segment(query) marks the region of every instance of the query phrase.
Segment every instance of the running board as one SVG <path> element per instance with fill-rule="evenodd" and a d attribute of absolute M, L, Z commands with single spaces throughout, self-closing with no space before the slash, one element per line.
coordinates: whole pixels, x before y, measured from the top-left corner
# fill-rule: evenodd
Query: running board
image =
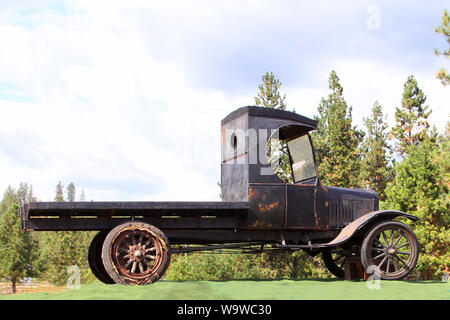
<path fill-rule="evenodd" d="M 326 247 L 326 245 L 324 244 L 310 244 L 306 245 L 276 245 L 276 248 L 283 249 L 297 250 L 304 249 L 317 250 Z"/>

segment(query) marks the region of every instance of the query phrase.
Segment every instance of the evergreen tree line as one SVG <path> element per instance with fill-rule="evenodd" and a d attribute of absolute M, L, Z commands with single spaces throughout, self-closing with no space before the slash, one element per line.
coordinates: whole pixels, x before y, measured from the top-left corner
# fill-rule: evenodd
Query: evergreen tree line
<path fill-rule="evenodd" d="M 0 203 L 0 278 L 11 282 L 12 293 L 16 293 L 16 285 L 25 278 L 29 277 L 36 278 L 58 285 L 64 285 L 70 276 L 67 272 L 69 267 L 75 265 L 80 268 L 81 281 L 85 283 L 95 280 L 89 269 L 87 255 L 90 242 L 94 235 L 94 232 L 24 232 L 20 230 L 20 219 L 18 211 L 20 205 L 37 200 L 33 192 L 33 187 L 21 182 L 17 190 L 10 186 L 6 190 Z M 65 191 L 61 181 L 56 186 L 54 201 L 76 201 L 76 189 L 74 184 L 70 182 Z M 85 200 L 84 190 L 80 192 L 79 200 Z"/>
<path fill-rule="evenodd" d="M 402 99 L 395 112 L 395 124 L 389 129 L 382 107 L 379 103 L 375 102 L 368 117 L 364 119 L 365 130 L 360 130 L 352 124 L 351 107 L 347 106 L 338 77 L 334 71 L 330 74 L 329 83 L 330 93 L 327 98 L 322 99 L 318 109 L 318 130 L 312 134 L 318 162 L 321 181 L 326 185 L 374 189 L 380 197 L 380 208 L 398 210 L 415 215 L 419 218 L 418 222 L 407 222 L 415 233 L 421 246 L 419 258 L 414 276 L 419 279 L 436 279 L 448 272 L 450 257 L 448 249 L 450 238 L 448 226 L 449 218 L 449 121 L 443 132 L 438 133 L 435 127 L 430 127 L 428 119 L 432 111 L 426 103 L 426 96 L 419 86 L 413 75 L 409 76 L 403 86 Z"/>

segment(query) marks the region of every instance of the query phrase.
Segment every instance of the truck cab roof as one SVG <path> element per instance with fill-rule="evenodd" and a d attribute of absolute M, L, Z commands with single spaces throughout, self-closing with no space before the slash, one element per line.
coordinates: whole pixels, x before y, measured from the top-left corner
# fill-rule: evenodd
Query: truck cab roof
<path fill-rule="evenodd" d="M 317 128 L 317 121 L 296 113 L 294 112 L 276 109 L 262 107 L 256 106 L 244 106 L 232 112 L 224 118 L 221 122 L 222 125 L 231 121 L 245 114 L 247 114 L 252 117 L 267 117 L 286 120 L 296 122 L 300 125 L 304 125 L 306 127 L 310 127 L 312 130 Z"/>

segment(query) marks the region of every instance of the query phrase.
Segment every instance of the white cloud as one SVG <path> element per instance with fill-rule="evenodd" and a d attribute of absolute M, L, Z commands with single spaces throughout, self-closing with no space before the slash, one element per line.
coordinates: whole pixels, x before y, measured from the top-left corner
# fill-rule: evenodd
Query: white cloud
<path fill-rule="evenodd" d="M 16 139 L 21 134 L 36 137 L 25 146 L 29 155 L 35 154 L 35 166 L 18 162 L 11 153 L 1 152 L 1 168 L 0 187 L 5 188 L 7 184 L 17 185 L 20 180 L 32 183 L 42 200 L 52 199 L 56 182 L 61 179 L 66 183 L 73 181 L 81 188 L 85 188 L 88 198 L 99 200 L 146 200 L 217 200 L 219 192 L 216 183 L 219 179 L 220 120 L 239 103 L 239 98 L 226 98 L 221 92 L 196 92 L 186 85 L 182 70 L 172 63 L 155 61 L 149 50 L 142 45 L 143 39 L 130 36 L 134 30 L 123 29 L 119 34 L 104 20 L 98 21 L 95 10 L 82 17 L 83 23 L 74 23 L 75 17 L 70 16 L 61 23 L 47 23 L 31 29 L 9 25 L 0 27 L 0 38 L 5 47 L 1 54 L 0 69 L 4 78 L 19 84 L 37 100 L 33 103 L 0 102 L 4 125 L 0 129 L 3 139 Z M 132 187 L 133 181 L 148 183 L 149 190 L 136 190 Z M 109 188 L 108 183 L 111 179 L 122 180 L 125 184 Z M 89 187 L 94 181 L 104 181 L 103 186 Z M 111 25 L 118 16 L 108 14 Z"/>
<path fill-rule="evenodd" d="M 67 184 L 72 181 L 80 188 L 85 188 L 88 200 L 218 200 L 219 189 L 216 184 L 220 177 L 220 120 L 237 107 L 253 103 L 257 83 L 249 90 L 249 78 L 259 81 L 261 74 L 275 66 L 283 65 L 284 70 L 297 70 L 296 61 L 304 57 L 327 56 L 327 60 L 311 60 L 312 65 L 322 65 L 319 69 L 303 75 L 303 83 L 310 81 L 312 85 L 290 84 L 282 79 L 288 102 L 299 113 L 313 118 L 321 97 L 328 94 L 328 69 L 335 68 L 341 78 L 346 99 L 354 108 L 354 119 L 360 121 L 375 100 L 379 100 L 393 119 L 393 108 L 401 99 L 402 84 L 413 70 L 388 66 L 364 58 L 343 60 L 336 58 L 332 52 L 316 51 L 325 41 L 313 36 L 358 25 L 365 26 L 365 4 L 344 8 L 333 2 L 332 10 L 325 12 L 315 5 L 299 5 L 295 2 L 225 1 L 211 5 L 210 1 L 189 2 L 111 1 L 70 1 L 65 8 L 55 10 L 45 9 L 45 4 L 25 17 L 13 10 L 0 10 L 0 80 L 16 84 L 35 100 L 27 103 L 0 101 L 2 124 L 0 128 L 0 191 L 10 184 L 17 186 L 20 181 L 31 182 L 41 200 L 52 200 L 57 180 Z M 420 71 L 414 73 L 434 109 L 434 122 L 442 128 L 448 94 L 433 77 Z M 239 90 L 215 89 L 227 83 L 245 83 L 245 89 Z M 362 37 L 360 32 L 346 40 L 350 44 Z M 338 23 L 350 16 L 347 27 Z M 330 39 L 331 49 L 340 39 Z M 191 79 L 202 78 L 201 85 Z M 313 46 L 312 53 L 306 49 Z"/>

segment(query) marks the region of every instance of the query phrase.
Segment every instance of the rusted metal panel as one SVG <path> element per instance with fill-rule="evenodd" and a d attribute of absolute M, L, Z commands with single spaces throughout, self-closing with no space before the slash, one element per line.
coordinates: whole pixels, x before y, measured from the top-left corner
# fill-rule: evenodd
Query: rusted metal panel
<path fill-rule="evenodd" d="M 328 188 L 324 186 L 320 186 L 317 188 L 316 203 L 316 212 L 317 220 L 316 229 L 319 230 L 328 230 L 330 226 L 329 225 L 329 207 L 330 205 Z"/>
<path fill-rule="evenodd" d="M 249 184 L 249 203 L 248 228 L 272 228 L 279 229 L 284 227 L 286 204 L 285 195 L 286 197 L 286 188 L 285 184 Z"/>
<path fill-rule="evenodd" d="M 327 187 L 329 194 L 329 204 L 328 208 L 329 218 L 329 228 L 343 228 L 356 219 L 364 215 L 377 209 L 378 207 L 378 197 L 376 193 L 370 190 L 365 189 L 347 188 Z"/>
<path fill-rule="evenodd" d="M 227 122 L 222 124 L 221 132 L 222 154 L 222 163 L 234 163 L 239 161 L 238 157 L 245 155 L 248 149 L 248 142 L 246 138 L 245 132 L 248 128 L 248 114 L 242 114 L 242 115 Z"/>
<path fill-rule="evenodd" d="M 225 202 L 248 201 L 248 174 L 247 165 L 239 164 L 221 163 L 221 180 L 222 200 Z"/>
<path fill-rule="evenodd" d="M 333 227 L 342 228 L 354 220 L 353 218 L 352 201 L 350 200 L 341 200 L 337 201 L 330 202 L 329 211 L 329 218 L 330 226 Z"/>
<path fill-rule="evenodd" d="M 315 186 L 313 185 L 301 185 L 287 184 L 287 227 L 299 227 L 315 229 L 316 225 L 314 202 L 315 202 L 314 196 Z"/>
<path fill-rule="evenodd" d="M 242 201 L 248 201 L 248 140 L 246 136 L 246 132 L 248 127 L 248 114 L 242 114 L 240 116 L 222 124 L 221 133 L 222 152 L 221 169 L 221 178 L 222 200 L 227 202 Z"/>

